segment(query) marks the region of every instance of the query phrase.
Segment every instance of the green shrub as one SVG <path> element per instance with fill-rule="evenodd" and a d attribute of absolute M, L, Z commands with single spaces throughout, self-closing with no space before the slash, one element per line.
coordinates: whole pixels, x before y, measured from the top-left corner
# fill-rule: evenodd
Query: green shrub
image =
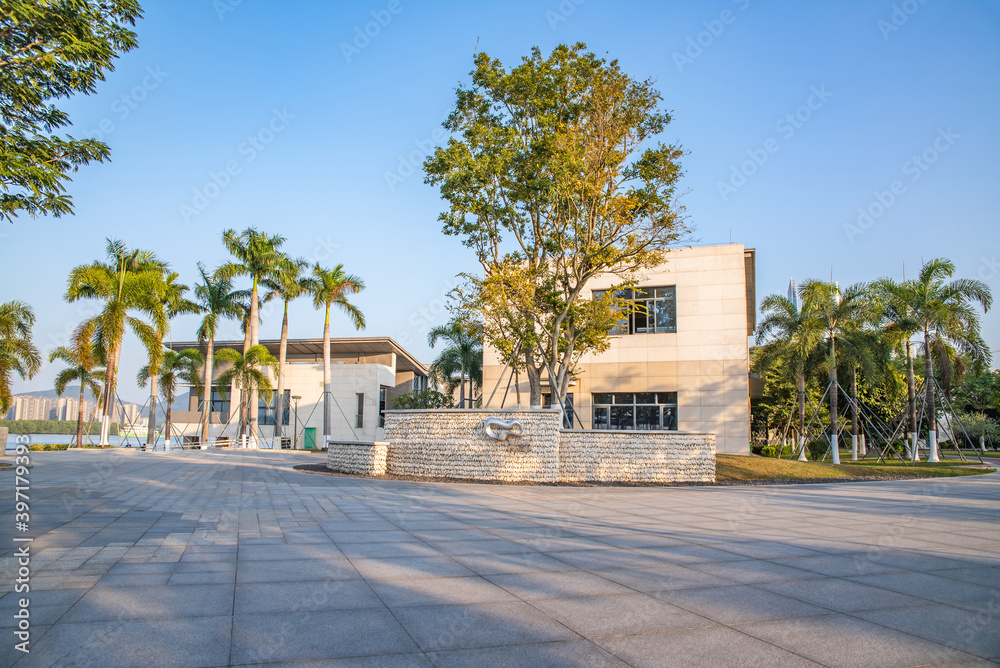
<path fill-rule="evenodd" d="M 773 458 L 777 456 L 778 451 L 778 447 L 773 445 L 769 445 L 761 447 L 760 452 L 761 456 L 765 457 L 769 457 Z"/>
<path fill-rule="evenodd" d="M 395 409 L 426 409 L 453 408 L 452 398 L 440 392 L 433 390 L 425 390 L 408 393 L 392 399 L 392 407 Z"/>
<path fill-rule="evenodd" d="M 816 461 L 821 459 L 827 451 L 830 445 L 830 443 L 824 438 L 820 438 L 810 441 L 807 445 L 808 458 L 811 460 Z"/>

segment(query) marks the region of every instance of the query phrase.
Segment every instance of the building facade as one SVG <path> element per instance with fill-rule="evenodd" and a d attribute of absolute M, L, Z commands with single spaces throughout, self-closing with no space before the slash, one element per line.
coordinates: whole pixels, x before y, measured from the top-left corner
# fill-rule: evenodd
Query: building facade
<path fill-rule="evenodd" d="M 567 412 L 572 414 L 574 428 L 628 430 L 673 430 L 715 434 L 718 453 L 749 454 L 750 430 L 749 397 L 749 337 L 756 327 L 755 252 L 739 244 L 672 249 L 665 264 L 642 273 L 634 290 L 623 296 L 641 305 L 621 321 L 612 333 L 610 349 L 600 354 L 583 354 L 568 391 Z M 484 407 L 513 407 L 516 403 L 510 372 L 495 350 L 487 346 L 484 352 Z M 590 299 L 620 282 L 614 275 L 599 276 L 588 284 L 582 296 Z M 522 398 L 527 402 L 528 384 L 522 373 L 519 379 Z M 552 405 L 551 393 L 544 395 L 544 408 Z M 487 400 L 494 388 L 499 388 L 491 401 Z M 543 379 L 543 394 L 550 386 Z"/>
<path fill-rule="evenodd" d="M 427 368 L 389 337 L 331 338 L 330 440 L 372 442 L 382 438 L 382 416 L 394 397 L 427 387 Z M 283 409 L 280 415 L 275 415 L 275 402 L 259 402 L 257 435 L 264 440 L 263 447 L 281 446 L 285 447 L 320 448 L 324 445 L 323 339 L 290 339 L 287 343 Z M 211 438 L 234 440 L 238 433 L 239 391 L 231 387 L 227 391 L 213 390 L 211 398 Z M 173 438 L 182 436 L 186 442 L 198 442 L 200 435 L 201 401 L 196 392 L 189 388 L 181 410 L 173 409 Z M 244 341 L 216 341 L 215 349 L 230 348 L 242 352 Z M 265 340 L 260 342 L 275 358 L 279 357 L 280 340 Z M 281 420 L 284 443 L 268 440 L 275 433 L 275 419 Z M 197 342 L 179 342 L 171 344 L 173 349 L 198 348 Z M 214 370 L 215 379 L 228 367 L 221 365 Z M 276 388 L 277 380 L 272 378 L 272 385 Z"/>

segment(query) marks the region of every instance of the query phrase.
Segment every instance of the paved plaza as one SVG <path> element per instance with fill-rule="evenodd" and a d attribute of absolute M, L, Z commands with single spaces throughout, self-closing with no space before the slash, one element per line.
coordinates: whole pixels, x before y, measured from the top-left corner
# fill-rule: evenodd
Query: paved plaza
<path fill-rule="evenodd" d="M 31 654 L 14 650 L 15 581 L 13 471 L 2 470 L 3 496 L 0 666 L 367 666 L 855 666 L 996 665 L 1000 653 L 1000 474 L 956 479 L 794 486 L 644 488 L 503 486 L 376 481 L 295 472 L 293 464 L 322 462 L 322 454 L 241 451 L 164 453 L 114 452 L 32 452 L 31 497 Z"/>

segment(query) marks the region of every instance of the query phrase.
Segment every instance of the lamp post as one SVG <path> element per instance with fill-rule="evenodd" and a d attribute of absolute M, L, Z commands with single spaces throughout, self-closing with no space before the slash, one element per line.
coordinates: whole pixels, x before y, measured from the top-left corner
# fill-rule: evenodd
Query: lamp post
<path fill-rule="evenodd" d="M 291 397 L 294 402 L 294 414 L 293 437 L 293 449 L 297 449 L 298 435 L 298 420 L 297 415 L 298 407 L 298 403 L 302 396 L 296 395 Z"/>

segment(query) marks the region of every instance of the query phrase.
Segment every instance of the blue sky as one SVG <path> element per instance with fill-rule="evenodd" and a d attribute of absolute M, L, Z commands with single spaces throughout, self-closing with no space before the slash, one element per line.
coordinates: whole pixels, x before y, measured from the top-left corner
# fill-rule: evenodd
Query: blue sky
<path fill-rule="evenodd" d="M 112 147 L 112 162 L 83 168 L 69 185 L 77 215 L 54 219 L 21 219 L 0 229 L 3 299 L 25 299 L 37 309 L 36 344 L 44 351 L 64 342 L 88 307 L 61 301 L 70 268 L 103 256 L 105 237 L 121 238 L 130 246 L 154 249 L 193 285 L 198 259 L 214 268 L 227 257 L 219 240 L 222 229 L 253 226 L 287 236 L 286 251 L 327 265 L 342 262 L 369 285 L 356 301 L 368 317 L 367 335 L 390 335 L 427 362 L 434 354 L 425 343 L 428 328 L 446 319 L 443 299 L 458 272 L 476 270 L 475 261 L 456 239 L 442 235 L 436 217 L 443 208 L 436 191 L 423 183 L 418 164 L 438 138 L 458 82 L 466 81 L 477 48 L 512 65 L 537 45 L 546 53 L 559 43 L 585 42 L 597 54 L 617 59 L 634 78 L 654 78 L 674 119 L 662 139 L 685 146 L 684 200 L 697 243 L 739 242 L 758 250 L 757 294 L 784 291 L 791 277 L 833 277 L 843 284 L 916 272 L 922 260 L 943 256 L 955 261 L 960 276 L 985 280 L 1000 297 L 998 74 L 1000 63 L 1000 4 L 986 0 L 877 0 L 813 3 L 784 1 L 612 2 L 607 0 L 430 2 L 420 0 L 256 3 L 237 0 L 146 1 L 138 48 L 125 56 L 95 95 L 65 101 L 77 136 L 100 136 Z M 292 306 L 290 330 L 294 337 L 321 337 L 323 318 L 304 299 Z M 124 397 L 143 400 L 132 379 L 143 360 L 137 340 L 127 340 L 120 382 Z M 1000 307 L 982 320 L 990 349 L 1000 349 Z M 15 391 L 50 388 L 56 369 L 47 364 L 33 381 L 16 383 Z M 193 339 L 196 317 L 175 320 L 173 339 Z M 265 312 L 262 337 L 279 336 L 280 311 Z M 333 336 L 354 334 L 345 317 L 334 317 Z M 223 335 L 239 337 L 234 323 Z"/>

